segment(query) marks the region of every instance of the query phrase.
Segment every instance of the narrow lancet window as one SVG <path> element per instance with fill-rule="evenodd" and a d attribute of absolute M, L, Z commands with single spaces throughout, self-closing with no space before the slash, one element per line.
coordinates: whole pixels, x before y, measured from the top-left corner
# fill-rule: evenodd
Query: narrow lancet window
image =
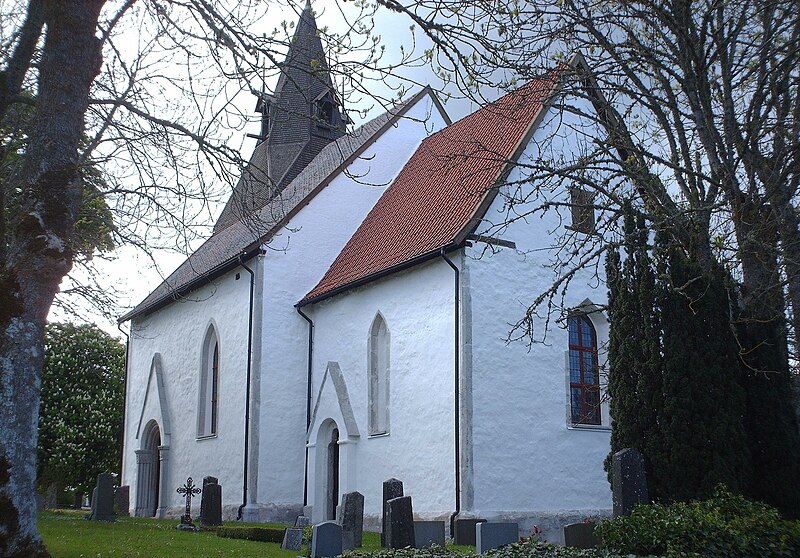
<path fill-rule="evenodd" d="M 389 331 L 382 316 L 378 314 L 374 320 L 370 331 L 369 342 L 369 429 L 370 435 L 386 434 L 389 430 L 389 400 L 390 340 Z"/>
<path fill-rule="evenodd" d="M 198 413 L 198 422 L 197 437 L 204 437 L 216 435 L 218 428 L 220 358 L 218 338 L 214 327 L 210 325 L 202 348 Z"/>

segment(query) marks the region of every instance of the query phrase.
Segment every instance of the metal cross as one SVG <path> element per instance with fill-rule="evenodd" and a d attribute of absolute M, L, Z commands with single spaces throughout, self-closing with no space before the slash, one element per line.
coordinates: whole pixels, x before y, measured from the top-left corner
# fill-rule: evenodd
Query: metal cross
<path fill-rule="evenodd" d="M 181 517 L 181 523 L 186 524 L 191 524 L 191 500 L 193 495 L 201 494 L 201 489 L 197 488 L 193 483 L 193 479 L 189 477 L 185 485 L 176 489 L 179 494 L 185 495 L 186 502 L 185 515 Z"/>

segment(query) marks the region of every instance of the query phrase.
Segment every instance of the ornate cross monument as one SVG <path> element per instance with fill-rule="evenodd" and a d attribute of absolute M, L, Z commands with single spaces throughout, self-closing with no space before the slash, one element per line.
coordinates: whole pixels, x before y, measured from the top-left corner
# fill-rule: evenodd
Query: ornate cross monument
<path fill-rule="evenodd" d="M 185 514 L 181 518 L 181 523 L 176 527 L 180 530 L 188 530 L 195 531 L 200 530 L 192 523 L 191 514 L 191 500 L 193 496 L 201 493 L 201 489 L 197 488 L 193 483 L 193 480 L 190 476 L 184 486 L 178 487 L 176 491 L 184 496 L 186 500 Z"/>

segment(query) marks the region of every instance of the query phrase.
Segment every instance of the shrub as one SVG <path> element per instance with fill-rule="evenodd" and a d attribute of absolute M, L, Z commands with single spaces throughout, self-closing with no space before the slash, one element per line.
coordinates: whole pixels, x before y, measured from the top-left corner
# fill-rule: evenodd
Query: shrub
<path fill-rule="evenodd" d="M 572 548 L 567 548 L 550 544 L 531 542 L 519 542 L 491 551 L 484 556 L 488 558 L 622 558 L 621 556 L 606 550 L 598 549 L 584 550 Z M 370 552 L 358 550 L 345 554 L 345 558 L 479 558 L 474 554 L 468 554 L 436 547 L 424 549 L 404 549 L 398 550 L 386 549 Z"/>
<path fill-rule="evenodd" d="M 239 539 L 262 542 L 283 543 L 285 528 L 265 527 L 217 527 L 216 532 L 217 536 L 226 538 Z"/>
<path fill-rule="evenodd" d="M 693 502 L 681 502 L 668 505 L 655 504 L 638 506 L 630 516 L 618 518 L 601 523 L 596 530 L 605 548 L 620 552 L 640 555 L 689 556 L 700 556 L 712 558 L 784 557 L 800 555 L 800 522 L 783 521 L 776 509 L 731 493 L 723 488 L 717 488 L 712 499 Z"/>

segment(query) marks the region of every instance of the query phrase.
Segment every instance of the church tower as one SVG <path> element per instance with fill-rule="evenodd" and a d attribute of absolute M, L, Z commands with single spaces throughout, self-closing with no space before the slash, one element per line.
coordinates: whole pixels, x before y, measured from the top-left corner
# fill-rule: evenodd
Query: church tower
<path fill-rule="evenodd" d="M 310 2 L 307 2 L 298 22 L 286 59 L 280 67 L 280 75 L 274 94 L 260 93 L 256 109 L 262 116 L 261 131 L 258 144 L 244 173 L 214 227 L 215 233 L 240 220 L 245 220 L 283 190 L 320 152 L 325 146 L 344 135 L 347 120 L 335 91 Z"/>

